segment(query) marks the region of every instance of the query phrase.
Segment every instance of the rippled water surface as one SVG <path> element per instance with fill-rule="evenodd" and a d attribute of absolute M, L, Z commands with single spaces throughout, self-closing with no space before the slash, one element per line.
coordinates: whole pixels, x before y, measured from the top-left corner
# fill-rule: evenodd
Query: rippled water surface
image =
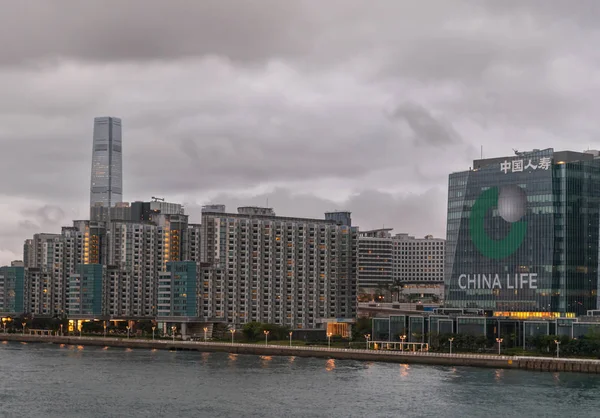
<path fill-rule="evenodd" d="M 593 417 L 600 417 L 600 375 L 424 366 L 286 357 L 242 356 L 214 353 L 176 352 L 12 343 L 0 343 L 0 417 L 209 417 L 308 417 L 312 416 L 341 417 Z"/>

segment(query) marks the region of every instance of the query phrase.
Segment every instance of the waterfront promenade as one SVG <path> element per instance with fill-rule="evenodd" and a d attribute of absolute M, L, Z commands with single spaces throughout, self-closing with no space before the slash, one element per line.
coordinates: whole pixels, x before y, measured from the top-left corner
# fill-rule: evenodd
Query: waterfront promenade
<path fill-rule="evenodd" d="M 407 363 L 456 366 L 465 366 L 532 370 L 556 372 L 567 371 L 600 374 L 600 360 L 561 358 L 468 354 L 461 354 L 355 349 L 297 346 L 212 342 L 181 341 L 126 338 L 116 338 L 5 334 L 0 334 L 0 341 L 10 341 L 32 343 L 42 343 L 147 349 L 196 351 L 201 352 L 225 352 L 239 354 L 310 357 L 398 363 Z"/>

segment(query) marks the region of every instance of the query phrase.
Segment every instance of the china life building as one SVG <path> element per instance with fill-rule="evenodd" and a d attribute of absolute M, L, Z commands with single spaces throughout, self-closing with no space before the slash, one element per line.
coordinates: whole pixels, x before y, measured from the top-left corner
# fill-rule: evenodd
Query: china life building
<path fill-rule="evenodd" d="M 447 241 L 445 271 L 446 306 L 450 308 L 476 308 L 494 312 L 494 316 L 521 318 L 579 316 L 597 307 L 599 247 L 600 162 L 597 151 L 579 152 L 556 152 L 552 149 L 518 153 L 509 157 L 475 160 L 472 170 L 450 174 L 449 179 Z"/>

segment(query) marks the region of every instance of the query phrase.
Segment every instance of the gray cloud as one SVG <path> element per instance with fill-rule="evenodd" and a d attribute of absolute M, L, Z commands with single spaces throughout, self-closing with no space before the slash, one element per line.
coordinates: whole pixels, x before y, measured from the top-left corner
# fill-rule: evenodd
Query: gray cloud
<path fill-rule="evenodd" d="M 385 227 L 394 228 L 395 233 L 405 232 L 417 236 L 424 236 L 428 234 L 433 234 L 438 237 L 445 237 L 445 218 L 447 191 L 440 188 L 427 189 L 419 194 L 395 194 L 375 191 L 371 190 L 356 194 L 341 202 L 306 194 L 294 194 L 289 190 L 277 189 L 270 193 L 261 194 L 248 198 L 241 198 L 225 194 L 217 195 L 209 202 L 216 204 L 225 204 L 228 212 L 237 212 L 237 207 L 249 205 L 265 206 L 268 200 L 269 207 L 273 207 L 276 213 L 281 216 L 302 216 L 319 219 L 323 219 L 325 212 L 337 210 L 347 210 L 352 212 L 352 223 L 364 230 Z M 201 207 L 192 204 L 187 206 L 187 210 L 192 218 L 201 219 Z"/>
<path fill-rule="evenodd" d="M 260 204 L 267 196 L 281 214 L 316 217 L 337 205 L 351 208 L 360 227 L 388 226 L 419 235 L 444 233 L 447 173 L 468 168 L 482 145 L 486 156 L 510 154 L 512 148 L 587 149 L 600 134 L 597 124 L 600 56 L 594 46 L 600 38 L 595 26 L 600 16 L 598 2 L 527 1 L 391 1 L 331 0 L 315 6 L 315 1 L 203 2 L 146 0 L 73 2 L 59 0 L 51 3 L 6 2 L 0 15 L 0 36 L 6 40 L 0 59 L 0 177 L 0 204 L 5 215 L 0 222 L 0 263 L 21 257 L 23 240 L 36 231 L 57 232 L 73 218 L 86 218 L 88 208 L 93 116 L 114 115 L 124 119 L 124 190 L 127 201 L 158 196 L 186 202 L 191 210 L 220 197 L 236 204 Z"/>

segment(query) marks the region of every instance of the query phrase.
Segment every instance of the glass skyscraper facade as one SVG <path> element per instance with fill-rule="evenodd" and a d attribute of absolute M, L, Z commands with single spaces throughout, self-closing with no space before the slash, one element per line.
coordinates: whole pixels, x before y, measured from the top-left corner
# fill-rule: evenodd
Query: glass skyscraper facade
<path fill-rule="evenodd" d="M 92 164 L 91 177 L 90 206 L 100 205 L 104 207 L 111 207 L 118 203 L 122 202 L 122 152 L 121 119 L 113 117 L 98 117 L 94 119 Z"/>
<path fill-rule="evenodd" d="M 494 316 L 521 318 L 578 316 L 597 306 L 599 248 L 600 178 L 600 160 L 595 152 L 556 152 L 552 149 L 518 153 L 509 157 L 475 160 L 472 170 L 450 174 L 449 183 L 445 279 L 446 289 L 445 306 L 451 308 L 475 308 L 493 312 Z"/>

